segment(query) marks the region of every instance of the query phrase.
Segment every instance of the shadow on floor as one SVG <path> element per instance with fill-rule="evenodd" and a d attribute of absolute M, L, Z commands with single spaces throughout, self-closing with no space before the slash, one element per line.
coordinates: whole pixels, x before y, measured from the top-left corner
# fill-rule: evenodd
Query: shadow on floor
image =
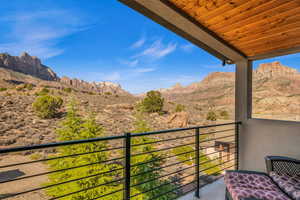
<path fill-rule="evenodd" d="M 14 169 L 16 170 L 10 170 L 2 172 L 0 172 L 0 182 L 4 182 L 10 180 L 12 180 L 21 176 L 22 176 L 26 174 L 18 169 Z"/>

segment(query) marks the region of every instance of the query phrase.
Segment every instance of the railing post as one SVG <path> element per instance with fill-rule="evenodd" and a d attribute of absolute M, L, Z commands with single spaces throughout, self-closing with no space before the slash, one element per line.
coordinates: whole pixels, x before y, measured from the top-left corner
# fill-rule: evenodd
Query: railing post
<path fill-rule="evenodd" d="M 124 153 L 125 160 L 124 167 L 124 180 L 125 178 L 124 187 L 124 194 L 123 199 L 126 200 L 130 200 L 130 182 L 131 172 L 130 174 L 131 168 L 130 170 L 131 166 L 131 133 L 125 133 L 124 144 L 125 148 Z"/>
<path fill-rule="evenodd" d="M 240 169 L 239 168 L 239 125 L 238 121 L 235 125 L 235 156 L 236 166 L 236 170 Z"/>
<path fill-rule="evenodd" d="M 196 198 L 200 198 L 200 192 L 199 194 L 200 186 L 200 132 L 199 128 L 196 128 L 195 131 L 195 154 L 196 158 L 195 163 L 196 164 L 195 169 L 196 181 L 197 187 L 195 192 L 195 196 Z"/>

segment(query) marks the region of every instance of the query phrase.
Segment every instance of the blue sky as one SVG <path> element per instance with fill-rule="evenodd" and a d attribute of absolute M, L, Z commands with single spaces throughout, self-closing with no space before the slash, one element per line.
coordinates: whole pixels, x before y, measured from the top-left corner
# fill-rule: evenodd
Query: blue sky
<path fill-rule="evenodd" d="M 0 52 L 7 52 L 13 55 L 18 55 L 24 51 L 41 58 L 43 63 L 50 67 L 60 76 L 64 75 L 89 81 L 109 81 L 120 83 L 123 88 L 133 93 L 138 93 L 153 89 L 170 87 L 178 82 L 184 85 L 199 81 L 209 73 L 215 71 L 234 71 L 234 66 L 222 67 L 219 60 L 180 37 L 115 0 L 10 0 L 0 6 Z M 282 63 L 296 67 L 299 62 L 299 55 L 286 57 Z"/>

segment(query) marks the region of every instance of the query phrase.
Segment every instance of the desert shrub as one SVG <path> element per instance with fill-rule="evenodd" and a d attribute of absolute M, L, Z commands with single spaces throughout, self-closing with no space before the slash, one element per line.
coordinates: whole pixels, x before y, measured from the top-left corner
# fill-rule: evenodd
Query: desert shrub
<path fill-rule="evenodd" d="M 215 121 L 217 120 L 217 116 L 215 112 L 214 111 L 210 111 L 207 113 L 206 120 Z"/>
<path fill-rule="evenodd" d="M 72 88 L 63 88 L 63 91 L 69 93 L 73 92 L 72 91 Z"/>
<path fill-rule="evenodd" d="M 24 86 L 24 88 L 28 90 L 32 90 L 34 87 L 34 85 L 30 83 L 26 83 Z"/>
<path fill-rule="evenodd" d="M 6 88 L 0 87 L 0 92 L 6 91 L 8 89 Z"/>
<path fill-rule="evenodd" d="M 228 119 L 229 118 L 229 114 L 228 111 L 224 110 L 220 112 L 220 116 L 224 118 L 224 119 Z"/>
<path fill-rule="evenodd" d="M 181 112 L 185 110 L 185 106 L 181 104 L 177 104 L 175 108 L 175 112 Z"/>
<path fill-rule="evenodd" d="M 86 165 L 81 167 L 70 170 L 65 170 L 59 173 L 53 173 L 49 175 L 49 182 L 47 185 L 58 185 L 48 188 L 46 191 L 49 196 L 60 199 L 59 197 L 69 193 L 73 193 L 62 198 L 68 200 L 98 199 L 97 197 L 122 189 L 123 185 L 117 181 L 113 184 L 104 184 L 106 183 L 114 181 L 120 178 L 122 170 L 114 170 L 123 167 L 116 163 L 104 163 L 111 158 L 110 152 L 104 150 L 108 149 L 107 141 L 103 141 L 101 142 L 92 142 L 66 146 L 58 148 L 58 155 L 54 156 L 65 156 L 90 152 L 98 152 L 96 153 L 87 154 L 61 159 L 52 160 L 48 162 L 51 170 L 61 170 L 70 167 Z M 91 115 L 86 118 L 83 118 L 78 115 L 74 104 L 71 104 L 68 108 L 67 115 L 56 132 L 60 141 L 65 141 L 87 139 L 104 136 L 104 132 L 103 127 L 96 123 L 94 116 Z M 106 200 L 122 199 L 122 191 L 100 198 Z M 60 182 L 71 181 L 68 183 L 59 185 Z M 84 192 L 76 192 L 76 191 L 84 190 Z M 80 179 L 82 180 L 72 181 L 75 179 Z M 109 171 L 113 171 L 110 173 L 104 173 Z"/>
<path fill-rule="evenodd" d="M 45 88 L 43 88 L 38 92 L 35 93 L 36 96 L 41 96 L 46 95 L 51 91 L 49 89 L 44 87 Z"/>
<path fill-rule="evenodd" d="M 39 117 L 47 119 L 47 118 L 51 118 L 55 117 L 58 113 L 58 111 L 61 107 L 63 103 L 63 102 L 62 98 L 48 95 L 43 95 L 45 96 L 38 97 L 32 105 L 34 110 L 37 114 Z"/>
<path fill-rule="evenodd" d="M 105 92 L 104 94 L 109 96 L 113 94 L 110 92 Z"/>
<path fill-rule="evenodd" d="M 90 91 L 90 92 L 87 93 L 90 95 L 95 95 L 95 93 Z"/>
<path fill-rule="evenodd" d="M 157 113 L 162 113 L 164 103 L 164 99 L 162 97 L 160 92 L 158 91 L 151 91 L 147 92 L 146 96 L 140 103 L 140 105 L 138 105 L 140 111 L 150 113 L 159 112 Z"/>

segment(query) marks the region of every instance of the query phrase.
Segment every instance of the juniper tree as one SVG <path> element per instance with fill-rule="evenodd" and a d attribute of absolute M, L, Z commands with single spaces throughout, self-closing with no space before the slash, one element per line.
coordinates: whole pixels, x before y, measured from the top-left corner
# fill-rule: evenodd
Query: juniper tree
<path fill-rule="evenodd" d="M 153 170 L 161 167 L 164 163 L 162 157 L 167 155 L 164 155 L 160 152 L 153 152 L 157 149 L 154 144 L 150 144 L 135 146 L 134 145 L 140 144 L 151 143 L 156 141 L 156 140 L 147 136 L 143 136 L 141 137 L 132 137 L 132 146 L 133 144 L 132 152 L 135 154 L 140 153 L 146 153 L 142 155 L 133 156 L 131 160 L 131 165 L 133 165 L 131 172 L 133 176 L 132 181 L 133 185 L 147 181 L 147 183 L 136 186 L 135 190 L 142 192 L 145 192 L 142 199 L 147 200 L 152 199 L 158 195 L 163 193 L 174 189 L 174 184 L 169 184 L 167 179 L 158 178 L 162 175 L 163 170 Z M 136 114 L 136 120 L 134 124 L 134 129 L 133 133 L 138 133 L 151 131 L 147 123 L 143 118 L 141 114 Z M 159 200 L 166 200 L 174 198 L 175 195 L 173 193 L 169 193 L 157 198 Z M 152 153 L 148 153 L 146 152 L 152 152 Z"/>
<path fill-rule="evenodd" d="M 103 150 L 107 149 L 107 142 L 90 142 L 74 145 L 70 145 L 57 148 L 58 154 L 54 156 L 65 156 L 90 152 L 98 152 L 84 155 L 70 157 L 61 159 L 57 159 L 49 162 L 51 171 L 54 170 L 60 170 L 85 165 L 84 167 L 61 171 L 61 172 L 50 174 L 49 178 L 50 182 L 48 185 L 56 184 L 67 181 L 71 181 L 69 183 L 63 184 L 48 188 L 47 192 L 51 197 L 56 197 L 68 195 L 62 199 L 69 200 L 84 200 L 96 198 L 111 192 L 121 189 L 122 185 L 118 182 L 106 185 L 102 185 L 114 181 L 120 176 L 119 171 L 110 173 L 105 173 L 120 167 L 116 164 L 102 163 L 110 158 L 109 152 L 103 151 Z M 62 121 L 61 126 L 56 132 L 60 141 L 65 141 L 87 139 L 104 136 L 103 128 L 97 124 L 93 116 L 84 119 L 77 114 L 77 110 L 75 108 L 73 103 L 68 109 L 66 118 Z M 110 200 L 122 199 L 122 191 L 114 194 L 106 196 L 101 199 Z M 72 181 L 75 179 L 80 179 L 82 180 Z M 84 178 L 89 176 L 91 178 Z M 74 194 L 67 195 L 67 194 L 74 193 Z"/>

